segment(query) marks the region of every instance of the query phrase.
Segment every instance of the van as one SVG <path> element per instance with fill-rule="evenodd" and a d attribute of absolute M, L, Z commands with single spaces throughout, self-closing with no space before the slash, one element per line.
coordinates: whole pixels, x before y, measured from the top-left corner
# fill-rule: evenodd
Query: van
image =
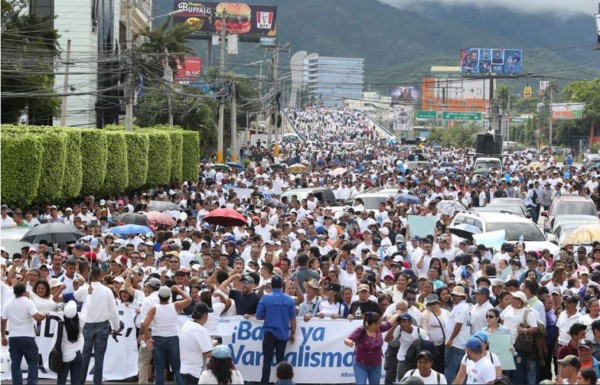
<path fill-rule="evenodd" d="M 497 169 L 502 170 L 502 163 L 500 159 L 498 158 L 494 158 L 480 157 L 475 160 L 474 166 L 473 170 L 484 169 L 489 169 L 487 170 Z"/>
<path fill-rule="evenodd" d="M 332 189 L 328 188 L 302 188 L 298 189 L 294 189 L 286 191 L 281 194 L 281 198 L 287 197 L 289 202 L 294 195 L 300 201 L 306 199 L 309 193 L 313 193 L 319 202 L 332 206 L 336 204 L 335 194 Z"/>

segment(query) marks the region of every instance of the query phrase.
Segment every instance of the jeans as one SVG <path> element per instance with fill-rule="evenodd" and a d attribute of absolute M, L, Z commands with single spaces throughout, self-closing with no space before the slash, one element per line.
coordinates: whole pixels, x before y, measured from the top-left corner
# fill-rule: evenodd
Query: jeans
<path fill-rule="evenodd" d="M 275 352 L 276 360 L 277 365 L 280 361 L 284 361 L 284 356 L 287 343 L 287 340 L 280 340 L 276 339 L 272 332 L 265 332 L 263 339 L 263 350 L 264 360 L 262 370 L 261 384 L 268 384 L 270 379 L 271 369 L 273 358 L 273 352 Z"/>
<path fill-rule="evenodd" d="M 76 354 L 75 359 L 69 362 L 64 362 L 60 371 L 57 376 L 57 385 L 66 385 L 67 377 L 70 371 L 71 384 L 75 382 L 80 378 L 83 361 L 82 353 L 79 350 Z"/>
<path fill-rule="evenodd" d="M 198 385 L 199 379 L 189 374 L 183 374 L 181 375 L 185 385 Z"/>
<path fill-rule="evenodd" d="M 533 385 L 537 384 L 537 376 L 538 364 L 536 358 L 527 358 L 527 355 L 517 352 L 517 356 L 515 358 L 516 369 L 512 371 L 510 376 L 512 383 L 517 384 L 524 384 Z"/>
<path fill-rule="evenodd" d="M 28 368 L 27 379 L 27 385 L 33 385 L 38 383 L 38 348 L 34 337 L 8 337 L 11 366 L 12 383 L 16 385 L 23 385 L 23 378 L 21 368 L 21 363 L 24 356 L 25 358 Z"/>
<path fill-rule="evenodd" d="M 465 353 L 464 350 L 455 347 L 446 348 L 445 357 L 445 368 L 444 375 L 448 381 L 448 385 L 452 384 L 458 372 L 460 366 L 461 360 Z"/>
<path fill-rule="evenodd" d="M 381 365 L 373 366 L 369 366 L 363 365 L 355 361 L 353 367 L 355 382 L 357 385 L 367 384 L 367 379 L 369 385 L 380 385 L 381 374 L 382 370 Z"/>
<path fill-rule="evenodd" d="M 94 385 L 101 385 L 102 383 L 104 357 L 107 346 L 107 342 L 110 332 L 110 325 L 108 321 L 93 323 L 86 323 L 83 328 L 84 345 L 82 357 L 83 359 L 83 363 L 79 383 L 81 385 L 85 384 L 93 348 L 94 356 L 94 366 L 93 381 Z"/>
<path fill-rule="evenodd" d="M 178 336 L 166 337 L 155 336 L 152 338 L 154 341 L 154 348 L 152 352 L 155 369 L 155 385 L 164 385 L 165 371 L 169 365 L 172 370 L 177 385 L 184 385 L 184 382 L 180 372 L 180 359 L 179 340 Z"/>

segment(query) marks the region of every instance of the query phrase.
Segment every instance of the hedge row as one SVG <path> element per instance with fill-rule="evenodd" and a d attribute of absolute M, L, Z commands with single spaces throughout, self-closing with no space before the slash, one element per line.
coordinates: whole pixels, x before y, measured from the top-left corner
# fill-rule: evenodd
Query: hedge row
<path fill-rule="evenodd" d="M 2 150 L 1 174 L 3 185 L 1 191 L 1 203 L 22 207 L 34 203 L 44 204 L 64 201 L 68 199 L 90 194 L 103 195 L 197 178 L 200 153 L 199 147 L 200 143 L 199 133 L 171 127 L 137 128 L 131 132 L 126 132 L 122 126 L 113 126 L 103 130 L 62 127 L 18 126 L 2 125 L 0 129 Z"/>

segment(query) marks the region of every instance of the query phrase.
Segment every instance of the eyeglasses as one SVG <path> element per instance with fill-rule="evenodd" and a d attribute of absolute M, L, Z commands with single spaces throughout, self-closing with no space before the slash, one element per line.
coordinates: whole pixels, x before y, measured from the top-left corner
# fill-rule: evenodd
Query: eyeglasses
<path fill-rule="evenodd" d="M 486 315 L 487 320 L 488 319 L 492 319 L 496 317 L 493 315 Z"/>
<path fill-rule="evenodd" d="M 177 260 L 174 260 L 170 261 L 170 263 L 179 263 L 179 261 Z"/>
<path fill-rule="evenodd" d="M 416 297 L 407 297 L 406 300 L 410 302 L 412 302 L 416 301 Z"/>

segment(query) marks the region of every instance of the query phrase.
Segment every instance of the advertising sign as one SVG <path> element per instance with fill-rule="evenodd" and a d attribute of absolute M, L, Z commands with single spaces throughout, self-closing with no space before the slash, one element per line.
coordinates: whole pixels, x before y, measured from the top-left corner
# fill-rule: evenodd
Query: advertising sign
<path fill-rule="evenodd" d="M 413 106 L 403 105 L 395 105 L 393 111 L 394 112 L 393 129 L 396 131 L 409 131 L 412 127 L 412 121 L 411 117 L 413 110 Z"/>
<path fill-rule="evenodd" d="M 552 112 L 552 119 L 561 120 L 582 119 L 585 106 L 585 103 L 553 103 L 551 108 Z"/>
<path fill-rule="evenodd" d="M 241 3 L 231 3 L 223 2 L 219 3 L 182 0 L 175 0 L 175 10 L 182 12 L 174 16 L 173 23 L 184 23 L 199 32 L 204 32 L 208 34 L 219 34 L 225 27 L 227 34 L 259 37 L 260 36 L 276 36 L 276 24 L 277 6 L 255 5 L 249 5 Z"/>
<path fill-rule="evenodd" d="M 202 59 L 199 57 L 185 57 L 182 64 L 178 59 L 176 60 L 177 66 L 175 76 L 175 82 L 182 80 L 186 80 L 195 79 L 201 76 L 202 70 Z"/>
<path fill-rule="evenodd" d="M 477 121 L 482 119 L 482 113 L 478 112 L 443 112 L 443 119 L 448 120 L 462 120 Z"/>
<path fill-rule="evenodd" d="M 391 91 L 391 106 L 397 105 L 403 103 L 412 104 L 418 101 L 420 96 L 420 92 L 418 88 L 414 87 L 397 87 Z"/>
<path fill-rule="evenodd" d="M 465 48 L 461 50 L 460 61 L 461 73 L 476 74 L 520 74 L 522 71 L 522 49 L 474 48 Z"/>

